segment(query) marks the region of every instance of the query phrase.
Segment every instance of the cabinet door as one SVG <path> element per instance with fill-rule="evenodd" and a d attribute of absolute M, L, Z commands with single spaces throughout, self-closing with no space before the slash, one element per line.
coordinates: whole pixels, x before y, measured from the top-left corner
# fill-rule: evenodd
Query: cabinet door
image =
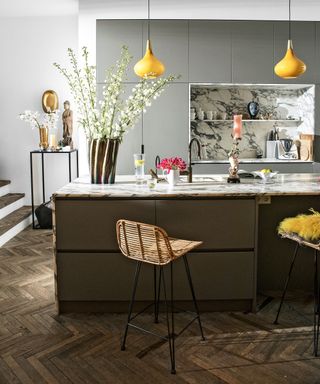
<path fill-rule="evenodd" d="M 165 66 L 166 70 L 164 74 L 165 76 L 172 74 L 181 75 L 181 79 L 175 80 L 178 82 L 184 82 L 188 81 L 188 21 L 182 20 L 152 20 L 150 26 L 150 36 L 153 50 L 155 55 Z M 147 21 L 144 24 L 144 31 L 143 44 L 145 44 L 147 39 Z"/>
<path fill-rule="evenodd" d="M 273 53 L 273 23 L 269 22 L 234 22 L 232 25 L 232 55 L 233 77 L 232 82 L 239 83 L 273 83 L 273 77 L 274 58 Z"/>
<path fill-rule="evenodd" d="M 316 65 L 316 43 L 315 39 L 316 31 L 316 26 L 314 22 L 292 22 L 292 38 L 294 51 L 298 58 L 300 58 L 306 64 L 307 68 L 305 73 L 297 78 L 291 80 L 292 83 L 311 83 L 315 82 L 319 71 L 319 69 Z M 287 49 L 288 31 L 288 23 L 284 22 L 277 22 L 273 24 L 275 29 L 274 36 L 274 40 L 275 64 L 283 58 Z M 283 79 L 274 74 L 275 82 L 278 83 L 291 83 L 290 80 Z"/>
<path fill-rule="evenodd" d="M 132 286 L 136 263 L 119 253 L 61 253 L 57 252 L 58 299 L 61 301 L 98 301 L 102 300 L 111 301 L 129 301 L 132 290 Z M 136 297 L 137 300 L 149 300 L 153 299 L 153 269 L 151 265 L 143 264 L 140 274 L 139 284 Z"/>
<path fill-rule="evenodd" d="M 231 22 L 209 21 L 189 21 L 189 82 L 231 82 Z"/>
<path fill-rule="evenodd" d="M 315 76 L 313 83 L 314 82 L 318 84 L 320 83 L 320 70 L 318 70 L 320 67 L 320 22 L 316 22 L 315 24 L 316 32 L 316 36 L 315 47 L 316 51 Z"/>
<path fill-rule="evenodd" d="M 58 297 L 59 301 L 129 301 L 132 289 L 132 284 L 136 263 L 119 253 L 63 253 L 57 252 Z M 191 253 L 188 258 L 195 290 L 198 300 L 226 300 L 253 299 L 254 275 L 254 256 L 252 252 L 224 253 Z M 173 264 L 174 276 L 174 292 L 175 300 L 191 300 L 192 298 L 186 275 L 183 259 L 180 259 Z M 153 300 L 153 265 L 142 264 L 136 300 Z M 165 268 L 166 281 L 169 281 L 169 268 Z"/>
<path fill-rule="evenodd" d="M 255 199 L 221 200 L 200 200 L 156 201 L 156 215 L 157 225 L 166 229 L 170 236 L 175 237 L 203 241 L 203 243 L 200 248 L 208 250 L 233 249 L 253 249 L 255 244 Z"/>
<path fill-rule="evenodd" d="M 151 224 L 155 223 L 155 201 L 101 200 L 96 199 L 88 200 L 66 200 L 56 200 L 56 246 L 57 250 L 79 250 L 83 251 L 90 250 L 118 250 L 118 246 L 116 236 L 116 222 L 120 219 L 125 219 L 139 221 Z"/>
<path fill-rule="evenodd" d="M 129 66 L 127 81 L 137 81 L 137 77 L 133 70 L 134 63 L 141 59 L 143 51 L 142 37 L 143 29 L 143 22 L 138 20 L 97 20 L 96 41 L 96 48 L 97 82 L 102 83 L 105 79 L 105 70 L 110 67 L 115 65 L 120 56 L 121 48 L 124 45 L 128 46 L 130 54 L 133 56 L 132 61 L 132 65 Z"/>
<path fill-rule="evenodd" d="M 176 83 L 169 86 L 161 97 L 153 102 L 153 104 L 144 116 L 143 120 L 144 128 L 144 136 L 146 156 L 146 169 L 154 168 L 154 161 L 156 154 L 162 158 L 168 156 L 181 156 L 186 160 L 187 156 L 189 137 L 189 88 L 187 84 L 178 84 Z"/>

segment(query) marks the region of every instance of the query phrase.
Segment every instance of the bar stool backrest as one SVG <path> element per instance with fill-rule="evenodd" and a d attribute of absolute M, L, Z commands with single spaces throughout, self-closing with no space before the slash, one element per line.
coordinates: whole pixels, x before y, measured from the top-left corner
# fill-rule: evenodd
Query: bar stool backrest
<path fill-rule="evenodd" d="M 117 222 L 116 226 L 117 238 L 119 247 L 122 253 L 126 256 L 133 259 L 153 264 L 164 265 L 168 263 L 174 259 L 174 257 L 167 233 L 161 227 L 122 219 Z"/>

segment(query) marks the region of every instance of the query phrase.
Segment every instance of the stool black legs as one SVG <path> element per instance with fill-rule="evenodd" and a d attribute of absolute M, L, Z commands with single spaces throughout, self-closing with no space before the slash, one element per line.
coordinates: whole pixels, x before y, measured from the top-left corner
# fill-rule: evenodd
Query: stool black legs
<path fill-rule="evenodd" d="M 285 297 L 288 286 L 292 272 L 295 261 L 298 251 L 299 247 L 299 243 L 297 243 L 295 249 L 294 253 L 290 267 L 288 275 L 286 280 L 285 285 L 282 296 L 281 300 L 276 317 L 274 324 L 278 324 L 278 320 L 280 313 Z"/>
<path fill-rule="evenodd" d="M 174 319 L 173 296 L 173 270 L 172 263 L 170 263 L 170 268 L 171 288 L 170 286 L 171 294 L 171 301 L 170 305 L 171 309 L 171 328 L 170 330 L 169 311 L 169 306 L 167 298 L 167 292 L 165 279 L 165 275 L 163 272 L 163 268 L 161 265 L 160 270 L 162 274 L 163 286 L 164 299 L 166 311 L 166 319 L 168 334 L 168 340 L 170 356 L 171 364 L 171 373 L 174 374 L 176 373 L 175 364 L 175 344 L 174 323 Z"/>
<path fill-rule="evenodd" d="M 319 290 L 318 269 L 318 252 L 316 249 L 314 252 L 314 354 L 317 358 L 318 354 L 319 333 L 320 317 L 320 313 L 319 294 Z"/>
<path fill-rule="evenodd" d="M 314 354 L 317 358 L 318 354 L 319 335 L 320 323 L 320 291 L 318 273 L 318 252 L 315 248 L 314 253 L 314 315 L 313 334 L 314 350 Z M 280 313 L 285 297 L 287 289 L 290 279 L 295 261 L 300 245 L 297 242 L 288 275 L 286 280 L 284 289 L 274 324 L 278 324 L 278 320 Z"/>
<path fill-rule="evenodd" d="M 131 320 L 132 311 L 135 298 L 136 291 L 142 262 L 138 261 L 136 265 L 133 287 L 131 300 L 129 306 L 127 323 L 125 329 L 124 335 L 123 338 L 121 345 L 121 350 L 125 350 L 125 346 L 128 330 L 129 324 Z"/>
<path fill-rule="evenodd" d="M 185 256 L 184 254 L 183 258 L 185 266 L 186 272 L 188 279 L 189 284 L 192 296 L 194 307 L 196 312 L 202 340 L 205 340 L 204 333 L 203 335 L 203 330 L 201 322 L 200 315 L 194 289 L 192 280 L 189 266 L 187 258 L 186 254 Z"/>
<path fill-rule="evenodd" d="M 138 261 L 136 265 L 131 300 L 129 305 L 127 321 L 121 345 L 121 350 L 125 350 L 126 340 L 129 326 L 156 336 L 159 336 L 163 339 L 168 341 L 169 347 L 171 367 L 171 373 L 176 374 L 175 361 L 175 340 L 177 336 L 175 332 L 174 303 L 174 290 L 173 267 L 173 262 L 170 263 L 170 297 L 167 296 L 167 288 L 164 270 L 162 265 L 159 266 L 159 278 L 157 275 L 157 266 L 154 264 L 154 302 L 143 310 L 132 316 L 132 312 L 135 299 L 139 276 L 142 262 Z M 161 283 L 163 287 L 163 292 L 166 314 L 167 332 L 168 332 L 166 337 L 161 336 L 140 327 L 132 323 L 132 320 L 147 309 L 154 305 L 154 322 L 158 324 Z M 183 258 L 188 281 L 190 288 L 196 316 L 178 334 L 179 336 L 193 321 L 198 320 L 202 340 L 205 340 L 198 307 L 197 303 L 189 266 L 186 255 L 184 255 Z"/>

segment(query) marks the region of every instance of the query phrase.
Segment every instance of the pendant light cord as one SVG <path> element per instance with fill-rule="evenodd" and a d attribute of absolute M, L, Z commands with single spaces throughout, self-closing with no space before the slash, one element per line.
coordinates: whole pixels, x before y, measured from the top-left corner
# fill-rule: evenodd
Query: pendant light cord
<path fill-rule="evenodd" d="M 148 0 L 148 40 L 150 40 L 150 0 Z"/>
<path fill-rule="evenodd" d="M 289 40 L 291 40 L 291 0 L 289 0 Z"/>

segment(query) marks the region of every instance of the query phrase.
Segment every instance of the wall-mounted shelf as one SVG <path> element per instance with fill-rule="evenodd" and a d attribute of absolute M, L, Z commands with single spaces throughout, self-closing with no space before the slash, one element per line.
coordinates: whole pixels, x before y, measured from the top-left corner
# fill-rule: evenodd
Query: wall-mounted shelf
<path fill-rule="evenodd" d="M 282 122 L 289 123 L 296 123 L 294 124 L 300 123 L 300 125 L 303 121 L 304 120 L 296 119 L 287 119 L 269 120 L 251 119 L 243 119 L 242 122 L 251 122 L 258 123 L 275 122 L 284 123 Z M 200 120 L 201 119 L 197 119 L 195 120 L 191 120 L 191 122 L 233 122 L 233 120 L 229 119 L 224 120 L 222 119 L 210 120 L 206 119 Z"/>

